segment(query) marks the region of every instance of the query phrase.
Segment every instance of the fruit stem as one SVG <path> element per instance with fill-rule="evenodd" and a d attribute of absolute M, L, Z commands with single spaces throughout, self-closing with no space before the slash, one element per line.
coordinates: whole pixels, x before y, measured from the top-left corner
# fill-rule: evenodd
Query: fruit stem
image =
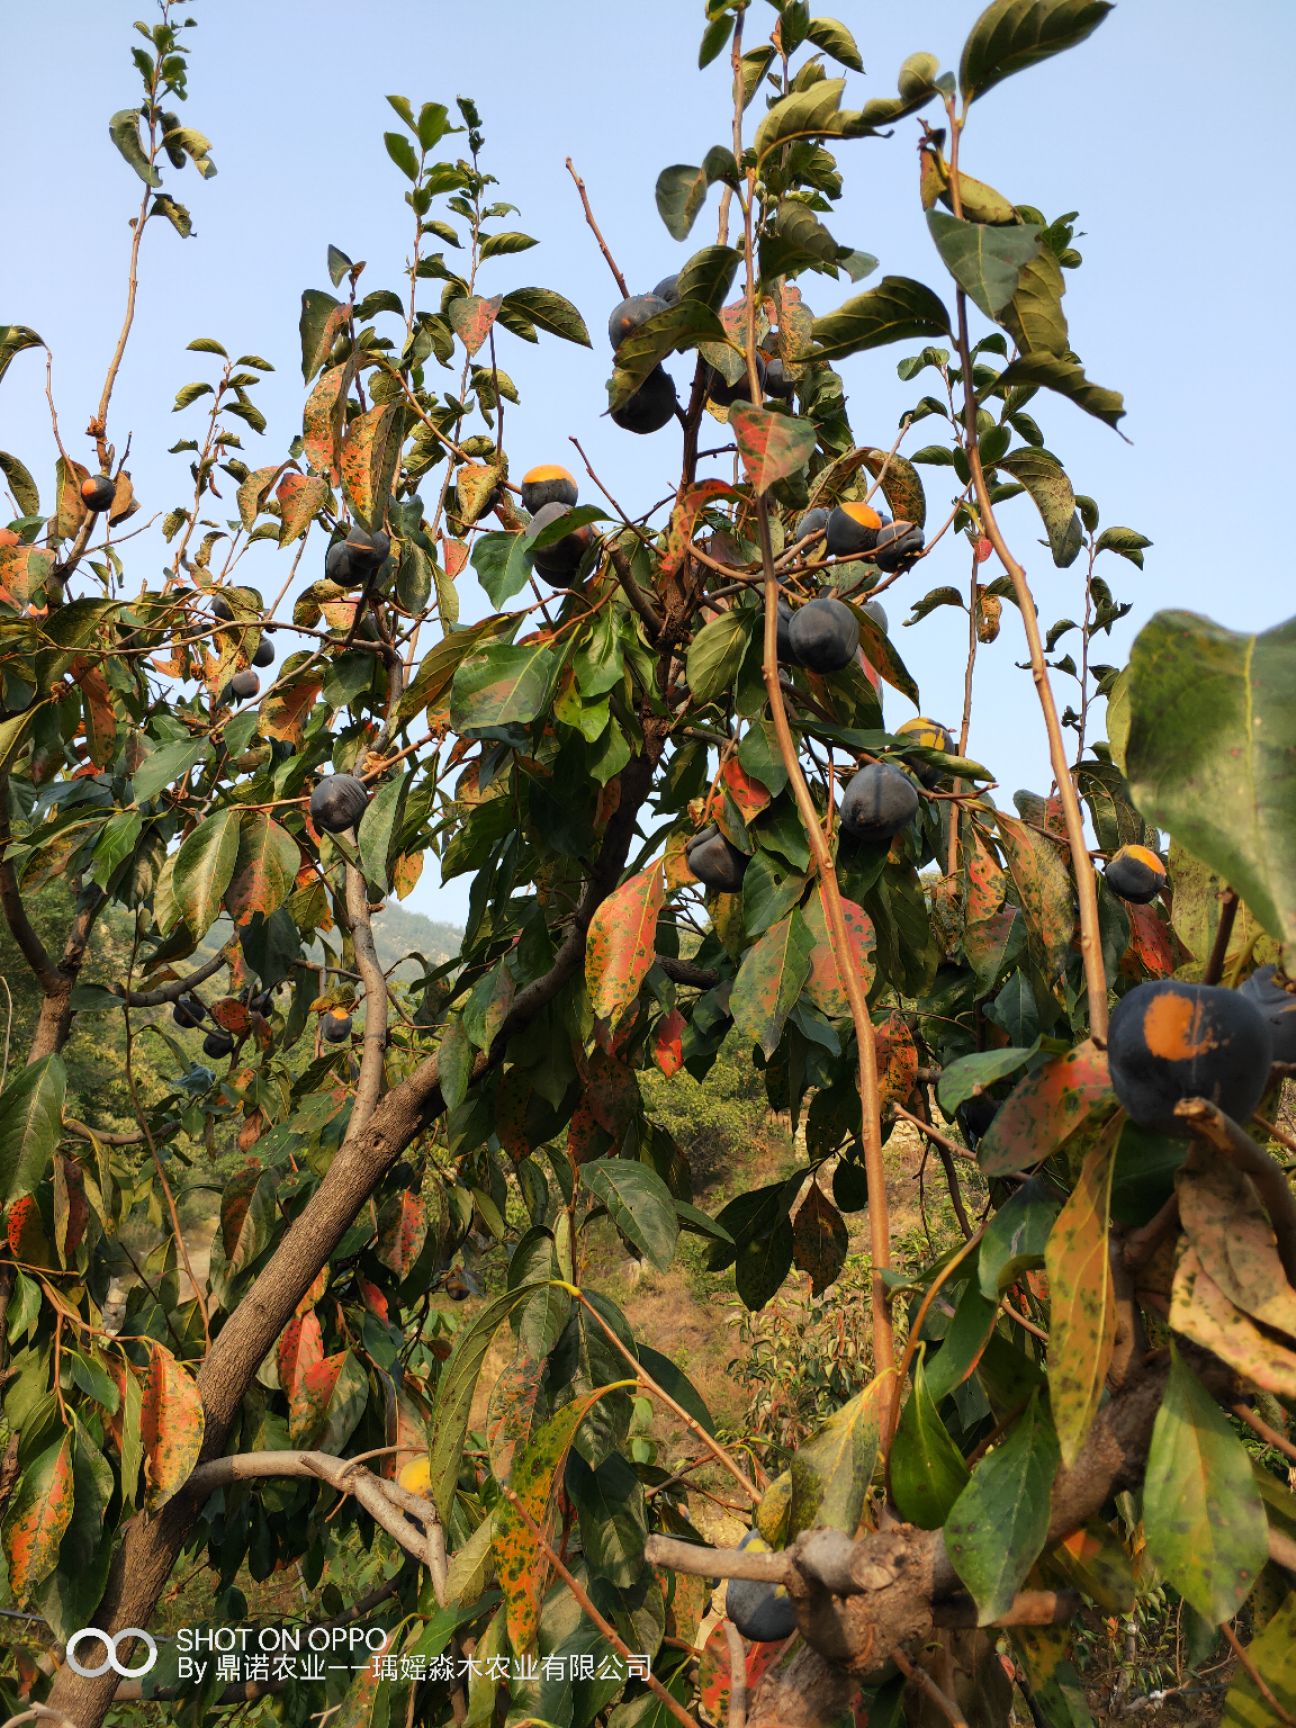
<path fill-rule="evenodd" d="M 979 452 L 977 414 L 965 292 L 957 289 L 957 339 L 964 393 L 965 448 L 972 484 L 985 532 L 1010 580 L 1026 634 L 1031 671 L 1048 735 L 1050 762 L 1064 816 L 1078 900 L 1081 950 L 1087 989 L 1091 1038 L 1101 1045 L 1105 1042 L 1108 1022 L 1108 995 L 1098 915 L 1096 877 L 1090 860 L 1080 807 L 1046 666 L 1036 608 L 1023 566 L 1012 556 L 997 522 Z M 961 126 L 956 121 L 951 127 L 950 184 L 954 215 L 962 217 L 958 161 Z"/>

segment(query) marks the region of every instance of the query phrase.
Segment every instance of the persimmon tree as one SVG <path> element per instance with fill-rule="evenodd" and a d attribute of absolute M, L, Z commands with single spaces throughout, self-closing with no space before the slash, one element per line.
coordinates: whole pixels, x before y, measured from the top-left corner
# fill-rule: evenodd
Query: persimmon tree
<path fill-rule="evenodd" d="M 1238 1656 L 1226 1719 L 1289 1722 L 1296 1707 L 1296 1501 L 1278 1464 L 1296 1460 L 1296 1226 L 1277 1097 L 1244 1122 L 1186 1091 L 1167 1133 L 1126 1116 L 1105 1053 L 1112 1002 L 1160 980 L 1237 984 L 1296 940 L 1296 629 L 1245 637 L 1185 612 L 1155 616 L 1123 669 L 1100 658 L 1126 604 L 1112 586 L 1150 543 L 1077 491 L 1050 443 L 1079 411 L 1117 427 L 1122 397 L 1087 377 L 1062 305 L 1075 223 L 973 179 L 979 106 L 1013 76 L 1093 35 L 1105 0 L 992 0 L 949 71 L 925 51 L 904 61 L 895 94 L 851 105 L 861 57 L 849 29 L 795 1 L 707 0 L 699 63 L 729 59 L 733 98 L 702 164 L 664 167 L 656 204 L 671 238 L 692 244 L 676 277 L 620 313 L 606 407 L 680 456 L 671 496 L 613 499 L 572 427 L 574 453 L 531 450 L 513 375 L 534 340 L 591 341 L 577 308 L 527 279 L 476 107 L 395 98 L 387 147 L 409 206 L 410 255 L 387 287 L 335 245 L 301 305 L 302 434 L 253 465 L 266 360 L 199 337 L 200 375 L 178 389 L 185 501 L 135 500 L 111 405 L 146 254 L 191 232 L 176 176 L 214 173 L 208 140 L 181 120 L 189 27 L 165 0 L 133 51 L 144 92 L 109 128 L 142 188 L 130 246 L 127 306 L 85 444 L 70 435 L 46 353 L 58 462 L 51 499 L 18 454 L 0 454 L 16 516 L 0 537 L 0 905 L 42 1001 L 30 1048 L 0 1097 L 4 1548 L 9 1598 L 64 1642 L 77 1627 L 147 1628 L 178 1566 L 209 1566 L 228 1617 L 237 1578 L 297 1566 L 319 1620 L 342 1613 L 328 1575 L 346 1542 L 370 1552 L 392 1653 L 450 1660 L 445 1679 L 365 1672 L 346 1689 L 169 1687 L 164 1666 L 130 1694 L 115 1676 L 25 1670 L 2 1684 L 12 1717 L 98 1725 L 119 1698 L 158 1696 L 181 1722 L 236 1704 L 257 1721 L 663 1723 L 1007 1722 L 1016 1684 L 1041 1722 L 1089 1721 L 1072 1633 L 1084 1611 L 1128 1608 L 1133 1555 Z M 821 1291 L 843 1272 L 850 1213 L 868 1211 L 871 1375 L 788 1465 L 727 1446 L 694 1386 L 588 1278 L 590 1224 L 607 1218 L 633 1254 L 666 1268 L 689 1231 L 756 1310 L 799 1268 Z M 703 1075 L 735 1028 L 800 1149 L 796 1172 L 709 1215 L 694 1204 L 687 1161 L 640 1093 L 643 1068 Z M 904 139 L 916 141 L 933 281 L 887 275 L 833 231 L 846 172 L 897 172 Z M 431 856 L 444 877 L 473 878 L 461 954 L 410 984 L 383 972 L 373 929 Z M 902 1124 L 939 1160 L 963 1243 L 923 1265 L 892 1266 L 886 1143 Z M 920 701 L 896 637 L 943 605 L 968 615 L 964 708 L 955 726 L 887 724 L 886 690 Z M 1038 717 L 1042 791 L 1003 802 L 975 752 L 975 675 L 991 667 Z M 456 1247 L 474 1228 L 509 1246 L 508 1283 L 445 1343 L 428 1314 Z M 134 1126 L 107 1132 L 68 1083 L 67 1041 L 106 1024 L 122 1036 Z M 796 1629 L 780 1644 L 750 1645 L 706 1603 L 724 1577 L 787 1592 Z M 237 1149 L 208 1270 L 194 1264 L 176 1200 L 191 1167 Z M 690 1481 L 706 1468 L 739 1495 L 764 1546 L 713 1550 L 692 1524 Z M 897 433 L 847 409 L 895 348 L 916 396 Z M 843 790 L 873 764 L 911 811 L 890 833 L 852 818 Z M 567 1654 L 651 1656 L 651 1675 L 572 1682 L 520 1660 Z M 848 644 L 834 671 L 812 670 L 792 649 L 821 597 Z M 1153 893 L 1123 899 L 1100 867 L 1127 846 L 1137 855 Z M 41 336 L 23 324 L 0 331 L 0 369 L 40 364 Z M 489 1346 L 509 1345 L 477 1444 L 468 1428 Z M 127 1236 L 153 1242 L 119 1314 L 109 1296 Z M 57 941 L 35 903 L 54 878 L 72 893 Z M 614 250 L 573 167 L 595 244 L 627 300 Z M 458 595 L 470 567 L 493 610 L 465 624 Z M 1026 566 L 1069 595 L 1045 625 Z M 660 1423 L 689 1444 L 669 1470 L 647 1438 Z M 124 975 L 89 981 L 110 926 Z M 160 514 L 164 574 L 134 516 Z"/>

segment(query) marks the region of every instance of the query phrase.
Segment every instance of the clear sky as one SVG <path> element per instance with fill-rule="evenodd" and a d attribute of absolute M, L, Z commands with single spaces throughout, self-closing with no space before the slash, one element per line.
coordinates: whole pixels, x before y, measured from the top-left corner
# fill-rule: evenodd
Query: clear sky
<path fill-rule="evenodd" d="M 189 168 L 169 188 L 191 209 L 197 236 L 185 243 L 161 220 L 146 231 L 137 328 L 114 402 L 114 437 L 134 429 L 134 486 L 150 514 L 186 498 L 187 459 L 163 453 L 201 414 L 169 415 L 175 391 L 210 362 L 183 349 L 199 334 L 266 356 L 279 368 L 257 397 L 271 424 L 266 438 L 245 437 L 250 466 L 277 461 L 300 426 L 299 293 L 324 286 L 327 243 L 370 262 L 362 287 L 398 286 L 412 220 L 381 134 L 400 125 L 384 99 L 393 90 L 419 102 L 474 94 L 485 116 L 486 165 L 541 247 L 487 266 L 485 293 L 533 283 L 558 289 L 581 307 L 595 340 L 592 353 L 546 337 L 537 348 L 502 334 L 498 357 L 523 394 L 506 440 L 515 474 L 540 460 L 578 467 L 567 438 L 577 434 L 612 491 L 633 511 L 672 489 L 678 431 L 637 439 L 601 419 L 609 358 L 602 326 L 618 294 L 583 220 L 563 159 L 575 158 L 613 252 L 635 291 L 646 290 L 693 250 L 668 238 L 652 202 L 657 171 L 728 139 L 724 64 L 696 71 L 702 0 L 568 0 L 543 8 L 530 1 L 350 0 L 196 0 L 187 123 L 209 135 L 219 177 L 204 183 Z M 1292 347 L 1275 337 L 1294 266 L 1283 175 L 1296 17 L 1291 0 L 1123 0 L 1088 44 L 1002 84 L 975 106 L 963 153 L 967 171 L 1051 216 L 1078 209 L 1084 268 L 1067 276 L 1071 337 L 1092 378 L 1125 392 L 1129 444 L 1061 399 L 1038 398 L 1032 409 L 1079 490 L 1097 497 L 1106 523 L 1136 527 L 1154 541 L 1144 574 L 1112 557 L 1104 574 L 1135 610 L 1104 659 L 1122 659 L 1134 627 L 1160 606 L 1186 606 L 1249 630 L 1273 625 L 1293 610 L 1287 520 Z M 74 455 L 90 457 L 80 433 L 95 403 L 121 316 L 130 218 L 141 187 L 107 139 L 108 116 L 138 100 L 131 25 L 145 0 L 70 0 L 11 8 L 6 19 L 0 320 L 32 324 L 53 348 L 61 428 Z M 883 271 L 942 281 L 917 199 L 916 121 L 839 148 L 848 193 L 830 225 L 838 239 L 877 255 Z M 1047 758 L 1016 613 L 1006 607 L 1002 637 L 979 661 L 970 753 L 996 769 L 1003 789 L 1047 787 Z M 857 36 L 868 75 L 849 79 L 847 105 L 892 92 L 899 62 L 921 48 L 953 66 L 978 7 L 970 0 L 828 0 Z M 902 630 L 904 585 L 887 597 L 894 633 L 932 714 L 950 723 L 960 712 L 966 620 L 951 609 Z M 53 463 L 39 354 L 21 355 L 0 387 L 0 445 L 27 459 L 49 499 Z M 896 380 L 903 345 L 844 362 L 855 435 L 886 448 L 915 389 Z M 1039 545 L 1034 509 L 1025 498 L 1004 507 L 1004 526 L 1030 571 L 1045 623 L 1078 612 L 1082 566 L 1059 573 Z M 468 889 L 427 872 L 407 904 L 436 918 L 462 919 Z M 908 579 L 913 594 L 966 580 L 966 546 L 946 543 Z M 258 547 L 240 571 L 270 593 L 283 566 Z M 814 277 L 803 288 L 816 312 L 828 311 L 854 290 Z M 949 471 L 926 469 L 933 517 L 942 519 Z M 140 537 L 131 556 L 161 564 L 161 541 Z M 695 245 L 713 237 L 712 204 L 693 232 Z M 756 0 L 748 40 L 773 14 Z M 887 715 L 898 724 L 909 708 L 891 695 Z M 466 617 L 486 609 L 469 591 Z"/>

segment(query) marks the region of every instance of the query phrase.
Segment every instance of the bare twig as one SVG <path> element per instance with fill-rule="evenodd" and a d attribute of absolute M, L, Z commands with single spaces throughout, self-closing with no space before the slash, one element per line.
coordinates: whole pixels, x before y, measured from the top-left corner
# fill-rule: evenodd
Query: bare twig
<path fill-rule="evenodd" d="M 927 1695 L 949 1722 L 952 1728 L 968 1728 L 968 1724 L 956 1705 L 945 1693 L 926 1670 L 910 1661 L 903 1651 L 897 1648 L 892 1651 L 892 1659 L 909 1682 L 915 1685 Z"/>
<path fill-rule="evenodd" d="M 565 161 L 565 165 L 577 188 L 588 224 L 593 234 L 623 297 L 629 299 L 629 291 L 626 280 L 612 256 L 592 211 L 584 181 L 575 168 L 572 160 L 569 156 Z"/>

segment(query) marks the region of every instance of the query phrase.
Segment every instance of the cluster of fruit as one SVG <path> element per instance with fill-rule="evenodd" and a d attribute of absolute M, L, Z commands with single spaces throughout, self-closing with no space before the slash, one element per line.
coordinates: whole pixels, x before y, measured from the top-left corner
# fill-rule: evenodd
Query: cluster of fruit
<path fill-rule="evenodd" d="M 203 1000 L 192 991 L 178 997 L 173 1007 L 173 1021 L 178 1028 L 186 1030 L 195 1029 L 203 1025 L 210 1016 Z M 224 1059 L 234 1048 L 234 1036 L 223 1027 L 217 1025 L 204 1036 L 202 1048 L 205 1055 L 215 1060 Z M 248 995 L 247 1006 L 250 1012 L 263 1018 L 268 1017 L 273 1006 L 273 992 L 268 989 Z"/>
<path fill-rule="evenodd" d="M 873 844 L 887 843 L 912 822 L 919 809 L 920 794 L 910 774 L 888 762 L 874 761 L 862 765 L 846 784 L 838 815 L 841 830 L 852 839 Z M 715 824 L 707 824 L 687 841 L 684 856 L 693 875 L 705 886 L 719 893 L 738 893 L 750 858 L 723 835 Z M 900 726 L 896 733 L 925 748 L 953 755 L 956 744 L 941 725 L 925 717 L 918 717 Z M 940 781 L 940 768 L 920 762 L 913 767 L 913 776 L 930 790 Z"/>

